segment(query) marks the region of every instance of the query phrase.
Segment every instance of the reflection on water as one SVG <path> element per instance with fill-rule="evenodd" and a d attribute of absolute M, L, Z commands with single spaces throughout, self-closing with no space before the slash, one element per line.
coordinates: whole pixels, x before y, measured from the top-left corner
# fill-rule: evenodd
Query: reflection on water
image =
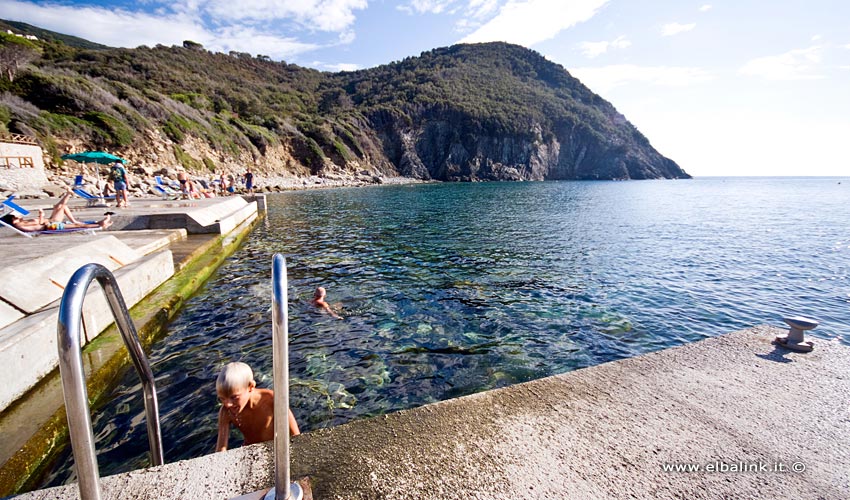
<path fill-rule="evenodd" d="M 285 254 L 289 267 L 291 403 L 303 430 L 307 431 L 529 380 L 684 343 L 757 324 L 782 325 L 782 315 L 807 315 L 822 321 L 815 334 L 848 342 L 850 218 L 846 216 L 849 184 L 828 179 L 705 179 L 689 181 L 507 183 L 398 186 L 289 193 L 270 196 L 268 218 L 192 300 L 150 354 L 159 389 L 166 462 L 212 453 L 216 437 L 215 377 L 222 364 L 239 359 L 253 366 L 260 386 L 271 387 L 270 268 L 273 253 Z M 145 466 L 147 451 L 140 387 L 131 372 L 94 419 L 101 471 L 108 474 Z M 336 320 L 309 305 L 315 286 L 328 288 L 328 300 L 346 319 Z M 70 462 L 63 457 L 50 480 L 54 485 L 68 480 Z"/>

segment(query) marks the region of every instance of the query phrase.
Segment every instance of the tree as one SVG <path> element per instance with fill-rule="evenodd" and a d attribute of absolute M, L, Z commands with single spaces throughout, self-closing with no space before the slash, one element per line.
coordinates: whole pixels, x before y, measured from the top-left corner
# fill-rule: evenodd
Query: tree
<path fill-rule="evenodd" d="M 201 44 L 190 40 L 184 40 L 183 43 L 183 47 L 187 49 L 199 51 L 203 51 L 205 47 Z"/>
<path fill-rule="evenodd" d="M 0 33 L 0 69 L 5 77 L 12 83 L 19 69 L 26 64 L 36 59 L 40 56 L 40 47 L 24 37 L 12 34 Z"/>

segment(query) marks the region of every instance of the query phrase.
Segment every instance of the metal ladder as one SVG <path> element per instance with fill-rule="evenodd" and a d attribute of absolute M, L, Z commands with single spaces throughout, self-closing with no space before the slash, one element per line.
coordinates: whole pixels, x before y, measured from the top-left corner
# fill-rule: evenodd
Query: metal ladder
<path fill-rule="evenodd" d="M 92 281 L 97 279 L 103 290 L 118 328 L 142 383 L 151 463 L 155 466 L 164 464 L 158 406 L 154 377 L 114 275 L 102 265 L 93 263 L 84 265 L 74 273 L 64 291 L 60 305 L 58 324 L 58 343 L 59 365 L 75 467 L 81 500 L 101 500 L 98 468 L 81 351 L 81 330 L 82 308 L 86 293 Z"/>
<path fill-rule="evenodd" d="M 137 372 L 142 380 L 151 462 L 154 466 L 164 464 L 158 405 L 153 375 L 117 283 L 112 273 L 101 264 L 88 264 L 75 271 L 63 294 L 59 312 L 58 331 L 59 362 L 75 467 L 81 500 L 101 500 L 99 475 L 81 353 L 81 330 L 82 308 L 85 295 L 91 282 L 97 279 L 104 292 L 117 325 Z M 275 487 L 265 495 L 264 500 L 302 500 L 303 492 L 298 482 L 290 482 L 288 344 L 288 305 L 286 263 L 282 255 L 275 253 L 272 264 L 273 376 L 276 391 L 274 409 L 274 435 Z"/>

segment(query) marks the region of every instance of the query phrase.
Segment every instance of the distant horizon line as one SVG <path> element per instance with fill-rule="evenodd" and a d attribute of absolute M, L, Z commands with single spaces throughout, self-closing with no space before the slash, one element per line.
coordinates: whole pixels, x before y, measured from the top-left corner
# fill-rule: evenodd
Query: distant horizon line
<path fill-rule="evenodd" d="M 817 175 L 807 175 L 787 174 L 785 175 L 781 174 L 759 175 L 749 174 L 751 175 L 734 175 L 712 174 L 705 175 L 692 175 L 692 178 L 703 177 L 725 177 L 748 178 L 778 177 L 795 178 L 850 178 L 850 175 L 839 175 L 835 174 Z"/>

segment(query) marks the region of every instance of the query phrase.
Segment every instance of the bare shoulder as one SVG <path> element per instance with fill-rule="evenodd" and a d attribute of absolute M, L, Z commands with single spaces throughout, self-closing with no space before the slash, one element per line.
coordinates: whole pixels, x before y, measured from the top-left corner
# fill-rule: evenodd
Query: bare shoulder
<path fill-rule="evenodd" d="M 256 390 L 260 396 L 260 403 L 273 402 L 274 394 L 273 390 L 269 389 L 260 388 Z"/>
<path fill-rule="evenodd" d="M 256 389 L 260 396 L 256 408 L 260 410 L 265 413 L 267 412 L 269 413 L 273 412 L 274 406 L 274 392 L 269 389 Z"/>

